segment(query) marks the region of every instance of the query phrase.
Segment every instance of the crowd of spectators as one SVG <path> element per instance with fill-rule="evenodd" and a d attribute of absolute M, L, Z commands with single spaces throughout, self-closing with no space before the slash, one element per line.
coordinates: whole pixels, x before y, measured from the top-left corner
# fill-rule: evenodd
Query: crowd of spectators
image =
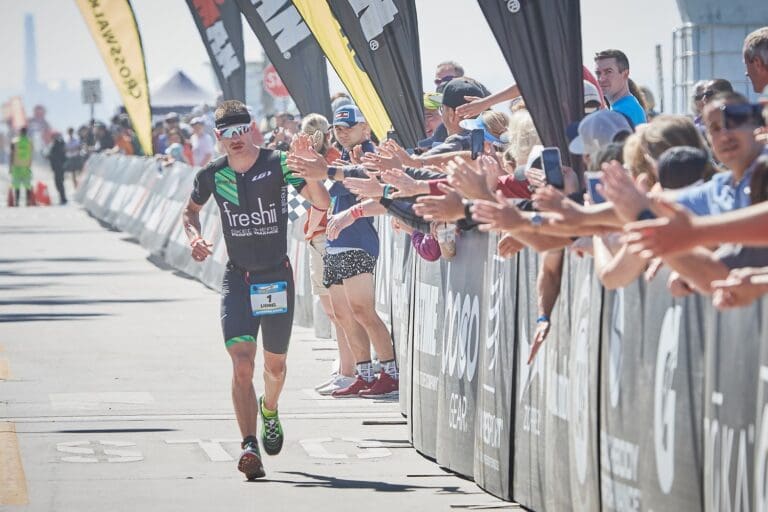
<path fill-rule="evenodd" d="M 551 163 L 552 148 L 543 148 L 531 117 L 515 85 L 492 95 L 481 83 L 465 75 L 463 67 L 453 61 L 440 64 L 435 72 L 435 91 L 425 93 L 423 114 L 428 136 L 414 148 L 402 148 L 394 140 L 376 141 L 361 115 L 356 123 L 362 127 L 357 141 L 339 146 L 346 158 L 331 162 L 298 136 L 288 159 L 289 168 L 307 180 L 329 180 L 351 193 L 353 200 L 329 212 L 326 236 L 331 242 L 370 217 L 388 214 L 394 227 L 409 234 L 417 254 L 429 260 L 452 257 L 456 250 L 455 237 L 470 229 L 499 232 L 498 253 L 509 258 L 527 246 L 543 254 L 538 276 L 537 327 L 529 359 L 530 363 L 549 332 L 551 315 L 559 294 L 565 249 L 593 258 L 597 275 L 607 289 L 622 288 L 641 276 L 654 280 L 663 266 L 670 269 L 667 286 L 672 295 L 708 294 L 717 308 L 744 306 L 768 292 L 768 231 L 763 223 L 768 215 L 768 67 L 768 26 L 746 36 L 742 52 L 747 75 L 761 103 L 753 104 L 726 80 L 714 77 L 696 84 L 691 99 L 692 115 L 671 115 L 655 112 L 653 97 L 630 80 L 630 59 L 620 50 L 608 49 L 594 55 L 594 75 L 585 70 L 583 120 L 573 127 L 563 127 L 571 139 L 569 150 L 576 169 Z M 339 140 L 338 118 L 348 105 L 338 107 L 327 138 Z M 483 148 L 479 155 L 472 152 L 472 131 L 482 130 Z M 490 108 L 510 100 L 509 112 Z"/>

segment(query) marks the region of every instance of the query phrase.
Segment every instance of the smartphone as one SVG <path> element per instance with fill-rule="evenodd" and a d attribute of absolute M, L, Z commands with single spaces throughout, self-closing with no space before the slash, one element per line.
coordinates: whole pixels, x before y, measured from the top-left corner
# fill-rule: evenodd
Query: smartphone
<path fill-rule="evenodd" d="M 541 156 L 542 166 L 545 173 L 547 183 L 560 190 L 564 189 L 564 181 L 559 147 L 547 147 L 542 150 Z"/>
<path fill-rule="evenodd" d="M 593 204 L 598 204 L 603 203 L 607 200 L 597 191 L 597 186 L 600 182 L 603 173 L 601 171 L 593 172 L 588 171 L 584 173 L 587 183 L 587 190 L 590 198 Z"/>
<path fill-rule="evenodd" d="M 388 131 L 387 132 L 387 137 L 386 135 L 387 140 L 393 140 L 397 142 L 397 135 L 395 130 L 390 130 Z"/>
<path fill-rule="evenodd" d="M 471 159 L 475 160 L 482 154 L 483 154 L 485 138 L 483 129 L 474 129 L 470 131 L 471 143 Z"/>

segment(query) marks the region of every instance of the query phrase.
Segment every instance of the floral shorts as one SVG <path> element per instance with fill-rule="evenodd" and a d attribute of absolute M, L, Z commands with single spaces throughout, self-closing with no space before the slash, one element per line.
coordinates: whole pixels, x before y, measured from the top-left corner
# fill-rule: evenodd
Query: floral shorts
<path fill-rule="evenodd" d="M 376 259 L 363 250 L 352 250 L 334 254 L 330 254 L 326 253 L 324 257 L 324 266 L 323 285 L 328 288 L 333 285 L 342 285 L 343 281 L 364 273 L 369 273 L 373 274 L 376 264 Z"/>

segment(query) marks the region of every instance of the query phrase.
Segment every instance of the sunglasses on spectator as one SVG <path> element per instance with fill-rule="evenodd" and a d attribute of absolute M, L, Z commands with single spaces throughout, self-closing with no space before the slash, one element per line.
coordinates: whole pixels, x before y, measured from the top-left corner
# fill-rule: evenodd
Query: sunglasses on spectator
<path fill-rule="evenodd" d="M 723 115 L 723 122 L 726 128 L 730 130 L 739 128 L 748 123 L 757 127 L 764 126 L 765 122 L 762 115 L 762 106 L 758 104 L 732 104 L 720 106 Z"/>
<path fill-rule="evenodd" d="M 716 93 L 715 91 L 711 90 L 706 90 L 699 94 L 694 95 L 694 99 L 697 101 L 700 101 L 706 98 L 708 98 L 713 97 Z"/>
<path fill-rule="evenodd" d="M 435 85 L 439 86 L 443 83 L 453 80 L 455 77 L 451 75 L 449 75 L 442 78 L 438 78 L 434 80 Z"/>
<path fill-rule="evenodd" d="M 237 137 L 249 132 L 250 132 L 251 128 L 250 124 L 239 124 L 235 125 L 216 130 L 218 137 L 228 139 Z"/>

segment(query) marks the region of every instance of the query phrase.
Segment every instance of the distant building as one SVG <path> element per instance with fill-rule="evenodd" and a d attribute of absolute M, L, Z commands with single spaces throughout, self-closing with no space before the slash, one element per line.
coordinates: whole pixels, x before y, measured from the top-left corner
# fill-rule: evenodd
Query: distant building
<path fill-rule="evenodd" d="M 734 85 L 734 90 L 754 99 L 756 95 L 745 73 L 742 51 L 743 41 L 748 34 L 758 28 L 768 25 L 768 0 L 733 0 L 726 2 L 719 0 L 676 0 L 684 25 L 673 32 L 673 111 L 677 113 L 688 113 L 693 84 L 702 79 L 723 78 L 728 80 Z"/>

